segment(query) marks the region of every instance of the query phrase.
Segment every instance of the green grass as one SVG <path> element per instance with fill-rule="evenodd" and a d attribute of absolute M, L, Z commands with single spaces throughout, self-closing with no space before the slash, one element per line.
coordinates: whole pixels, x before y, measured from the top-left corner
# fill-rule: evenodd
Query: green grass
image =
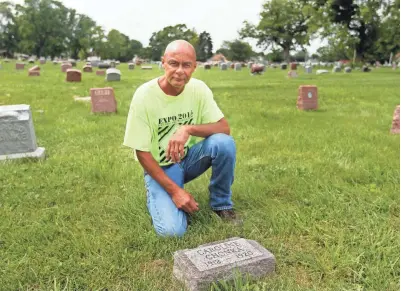
<path fill-rule="evenodd" d="M 40 77 L 28 77 L 27 70 L 15 72 L 14 63 L 4 63 L 0 73 L 0 104 L 31 104 L 38 145 L 46 148 L 48 158 L 40 162 L 22 161 L 0 164 L 0 290 L 181 290 L 181 286 L 172 278 L 173 253 L 177 250 L 235 236 L 239 236 L 258 241 L 276 256 L 277 268 L 275 275 L 256 281 L 243 281 L 211 287 L 216 290 L 400 290 L 399 243 L 399 195 L 400 191 L 399 136 L 389 134 L 394 109 L 399 102 L 399 72 L 387 68 L 375 69 L 370 73 L 355 71 L 351 74 L 307 75 L 299 69 L 299 79 L 286 79 L 286 71 L 269 69 L 263 76 L 251 76 L 246 69 L 240 72 L 198 69 L 193 76 L 206 82 L 211 88 L 219 105 L 229 120 L 238 150 L 233 199 L 245 222 L 241 228 L 223 223 L 209 210 L 207 189 L 210 172 L 186 186 L 201 206 L 183 240 L 158 238 L 152 228 L 147 210 L 142 170 L 129 149 L 122 146 L 126 118 L 133 93 L 139 85 L 161 74 L 156 67 L 153 71 L 129 70 L 127 64 L 121 64 L 122 80 L 116 83 L 107 83 L 94 73 L 84 73 L 82 83 L 66 83 L 59 66 L 51 63 L 43 65 Z M 89 96 L 89 88 L 111 86 L 115 89 L 119 112 L 114 115 L 92 115 L 88 104 L 74 102 L 73 96 Z M 319 110 L 314 112 L 297 111 L 295 104 L 300 84 L 318 85 Z"/>

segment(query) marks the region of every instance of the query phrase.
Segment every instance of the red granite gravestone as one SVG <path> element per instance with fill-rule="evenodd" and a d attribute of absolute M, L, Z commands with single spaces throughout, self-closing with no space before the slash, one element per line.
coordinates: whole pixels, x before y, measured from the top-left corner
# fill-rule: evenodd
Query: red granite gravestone
<path fill-rule="evenodd" d="M 83 72 L 89 72 L 89 73 L 93 72 L 92 67 L 91 65 L 85 65 L 83 68 Z"/>
<path fill-rule="evenodd" d="M 97 70 L 96 73 L 97 76 L 104 76 L 105 74 L 105 70 Z"/>
<path fill-rule="evenodd" d="M 63 63 L 61 66 L 61 71 L 63 72 L 67 72 L 67 70 L 72 68 L 72 64 L 70 63 Z"/>
<path fill-rule="evenodd" d="M 235 64 L 233 62 L 230 66 L 231 69 L 234 69 L 235 68 Z"/>
<path fill-rule="evenodd" d="M 72 69 L 67 69 L 66 74 L 66 81 L 69 82 L 81 82 L 82 76 L 82 74 L 80 70 Z"/>
<path fill-rule="evenodd" d="M 393 115 L 392 126 L 391 130 L 389 131 L 393 134 L 400 134 L 400 105 L 397 105 Z"/>
<path fill-rule="evenodd" d="M 25 66 L 25 64 L 23 63 L 16 63 L 16 70 L 24 70 Z"/>
<path fill-rule="evenodd" d="M 262 65 L 257 64 L 253 64 L 251 67 L 251 73 L 254 74 L 261 74 L 264 70 L 264 66 Z"/>
<path fill-rule="evenodd" d="M 318 109 L 318 96 L 317 87 L 313 85 L 301 85 L 299 88 L 299 95 L 297 101 L 297 108 L 301 110 L 314 110 Z"/>
<path fill-rule="evenodd" d="M 28 71 L 28 76 L 40 76 L 40 68 L 39 66 L 35 66 L 31 68 Z"/>
<path fill-rule="evenodd" d="M 297 64 L 295 63 L 291 63 L 290 65 L 290 69 L 293 70 L 297 70 Z"/>
<path fill-rule="evenodd" d="M 95 113 L 115 113 L 117 110 L 117 103 L 114 95 L 114 91 L 112 87 L 107 87 L 105 88 L 94 88 L 90 89 L 91 100 L 92 106 L 92 112 Z"/>

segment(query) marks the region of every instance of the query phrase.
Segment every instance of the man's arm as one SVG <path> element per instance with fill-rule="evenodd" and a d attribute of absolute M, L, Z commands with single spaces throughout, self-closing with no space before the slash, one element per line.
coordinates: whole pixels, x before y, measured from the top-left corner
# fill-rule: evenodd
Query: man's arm
<path fill-rule="evenodd" d="M 166 157 L 169 161 L 170 159 L 174 162 L 180 162 L 182 157 L 184 156 L 184 147 L 186 143 L 190 136 L 204 137 L 205 138 L 213 134 L 219 133 L 230 134 L 230 128 L 228 123 L 225 118 L 221 118 L 218 122 L 206 124 L 196 125 L 185 125 L 180 127 L 174 134 L 170 139 L 167 148 L 166 153 Z"/>
<path fill-rule="evenodd" d="M 218 122 L 206 124 L 196 125 L 188 125 L 184 126 L 188 132 L 191 136 L 203 137 L 205 138 L 213 134 L 219 133 L 223 133 L 229 135 L 230 135 L 230 128 L 228 123 L 226 119 L 222 117 Z"/>
<path fill-rule="evenodd" d="M 157 162 L 153 157 L 150 152 L 136 150 L 136 154 L 139 162 L 149 175 L 161 185 L 171 197 L 177 208 L 181 209 L 188 213 L 192 213 L 199 210 L 198 208 L 198 204 L 190 194 L 180 187 L 172 180 L 167 176 Z"/>

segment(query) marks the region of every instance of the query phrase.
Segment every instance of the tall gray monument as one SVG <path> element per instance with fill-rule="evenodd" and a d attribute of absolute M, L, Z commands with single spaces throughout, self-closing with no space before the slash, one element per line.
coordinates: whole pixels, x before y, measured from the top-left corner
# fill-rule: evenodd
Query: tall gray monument
<path fill-rule="evenodd" d="M 44 158 L 45 154 L 45 149 L 37 146 L 31 111 L 29 105 L 8 105 L 6 106 L 0 106 L 0 161 L 3 160 L 23 158 Z"/>
<path fill-rule="evenodd" d="M 241 238 L 232 238 L 226 240 L 203 245 L 193 249 L 186 249 L 175 252 L 173 274 L 177 279 L 183 282 L 189 291 L 198 291 L 209 290 L 211 282 L 217 282 L 223 280 L 233 280 L 236 274 L 247 275 L 258 278 L 275 271 L 275 256 L 255 241 Z"/>

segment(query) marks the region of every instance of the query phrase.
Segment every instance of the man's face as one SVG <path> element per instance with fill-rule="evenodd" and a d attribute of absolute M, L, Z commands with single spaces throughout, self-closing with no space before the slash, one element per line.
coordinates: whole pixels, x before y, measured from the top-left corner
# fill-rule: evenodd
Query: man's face
<path fill-rule="evenodd" d="M 196 60 L 193 54 L 185 52 L 177 51 L 179 52 L 171 52 L 162 57 L 162 62 L 165 69 L 165 76 L 169 84 L 175 88 L 180 89 L 184 87 L 189 81 L 196 67 Z"/>

